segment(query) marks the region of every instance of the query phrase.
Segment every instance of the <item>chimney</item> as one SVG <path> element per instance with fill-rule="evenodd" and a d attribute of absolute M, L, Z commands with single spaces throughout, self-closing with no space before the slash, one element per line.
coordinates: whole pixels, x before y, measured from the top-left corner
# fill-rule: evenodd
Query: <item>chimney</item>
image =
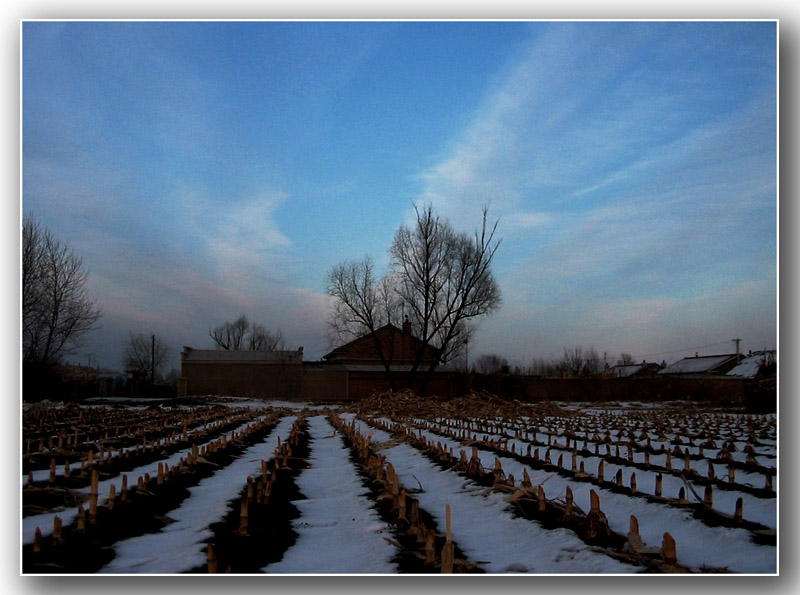
<path fill-rule="evenodd" d="M 408 318 L 408 316 L 405 316 L 404 319 L 402 326 L 402 330 L 404 334 L 410 334 L 411 332 L 411 323 Z"/>

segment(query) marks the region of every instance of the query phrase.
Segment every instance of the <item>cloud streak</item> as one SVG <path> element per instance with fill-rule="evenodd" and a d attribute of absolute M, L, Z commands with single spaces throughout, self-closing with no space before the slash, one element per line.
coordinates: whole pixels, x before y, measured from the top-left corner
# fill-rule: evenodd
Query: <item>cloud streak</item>
<path fill-rule="evenodd" d="M 508 310 L 484 325 L 502 327 L 528 328 L 550 345 L 570 341 L 591 344 L 605 336 L 610 343 L 656 341 L 669 342 L 668 329 L 692 318 L 693 308 L 705 311 L 709 328 L 723 326 L 718 318 L 732 315 L 735 299 L 725 296 L 726 310 L 709 309 L 707 304 L 736 286 L 747 286 L 746 276 L 759 269 L 756 295 L 737 294 L 736 300 L 757 301 L 763 306 L 774 281 L 774 224 L 776 215 L 775 88 L 767 86 L 719 112 L 705 113 L 705 106 L 727 92 L 702 82 L 698 72 L 689 71 L 689 82 L 678 81 L 675 71 L 659 82 L 662 73 L 637 62 L 636 51 L 659 42 L 668 48 L 682 41 L 665 31 L 650 39 L 640 31 L 622 34 L 614 46 L 606 35 L 580 37 L 578 25 L 567 35 L 556 26 L 536 37 L 495 86 L 449 154 L 421 175 L 426 187 L 420 196 L 464 228 L 476 225 L 480 206 L 490 201 L 495 216 L 499 216 L 509 255 L 498 252 L 498 263 Z M 771 334 L 770 328 L 748 330 L 760 336 Z M 503 346 L 490 340 L 489 345 L 502 352 Z M 625 333 L 607 331 L 624 327 Z"/>
<path fill-rule="evenodd" d="M 632 352 L 656 352 L 690 343 L 714 343 L 715 334 L 774 335 L 776 268 L 776 121 L 774 23 L 531 23 L 460 26 L 436 24 L 171 23 L 39 23 L 23 31 L 23 206 L 83 255 L 93 292 L 106 312 L 105 327 L 86 350 L 107 351 L 130 331 L 164 333 L 173 345 L 208 346 L 207 329 L 242 313 L 271 327 L 282 326 L 287 339 L 314 358 L 326 353 L 324 272 L 338 260 L 369 252 L 381 263 L 394 226 L 411 211 L 407 197 L 429 202 L 459 229 L 473 231 L 487 203 L 503 240 L 494 267 L 505 296 L 503 310 L 482 323 L 475 349 L 533 358 L 575 344 Z"/>

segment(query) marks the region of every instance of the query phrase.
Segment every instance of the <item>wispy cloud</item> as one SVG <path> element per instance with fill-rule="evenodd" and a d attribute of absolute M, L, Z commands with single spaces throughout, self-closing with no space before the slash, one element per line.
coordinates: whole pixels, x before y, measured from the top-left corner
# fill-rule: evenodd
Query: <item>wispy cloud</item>
<path fill-rule="evenodd" d="M 281 267 L 277 263 L 286 253 L 292 243 L 281 230 L 275 216 L 277 210 L 289 196 L 283 191 L 268 191 L 236 201 L 223 199 L 217 200 L 205 198 L 193 202 L 190 220 L 202 230 L 202 237 L 198 238 L 210 272 L 234 285 L 251 284 L 259 273 L 273 279 Z"/>
<path fill-rule="evenodd" d="M 208 327 L 244 313 L 273 327 L 286 320 L 285 334 L 311 348 L 324 334 L 323 271 L 340 257 L 364 250 L 380 260 L 402 208 L 408 208 L 406 178 L 418 166 L 413 200 L 429 202 L 463 231 L 474 230 L 487 203 L 503 240 L 494 269 L 505 295 L 503 310 L 481 325 L 480 344 L 533 353 L 578 343 L 604 348 L 598 335 L 636 352 L 643 336 L 681 339 L 705 325 L 721 333 L 735 317 L 769 325 L 768 291 L 775 285 L 776 201 L 774 30 L 769 24 L 530 22 L 470 31 L 478 45 L 435 34 L 450 24 L 251 23 L 38 23 L 24 35 L 23 204 L 83 256 L 108 329 L 143 331 L 167 329 L 175 341 L 204 346 Z M 404 41 L 429 32 L 424 55 Z M 442 84 L 442 73 L 461 64 L 464 70 Z"/>
<path fill-rule="evenodd" d="M 709 305 L 733 286 L 744 286 L 760 268 L 759 285 L 775 279 L 770 259 L 776 210 L 774 87 L 766 85 L 731 103 L 717 72 L 709 72 L 707 81 L 692 65 L 686 67 L 686 82 L 673 70 L 637 61 L 638 53 L 661 52 L 655 63 L 669 59 L 673 47 L 689 53 L 698 51 L 670 32 L 651 37 L 625 30 L 615 39 L 602 34 L 583 37 L 572 32 L 549 30 L 533 38 L 527 50 L 511 63 L 448 154 L 422 174 L 425 199 L 463 227 L 475 226 L 481 206 L 488 201 L 501 220 L 501 234 L 506 236 L 509 255 L 497 254 L 506 301 L 505 311 L 485 324 L 488 328 L 527 328 L 552 344 L 568 338 L 586 344 L 586 337 L 599 336 L 621 341 L 662 334 L 680 318 L 694 330 L 692 308 L 705 313 L 709 328 L 723 328 L 736 299 L 748 302 L 746 294 L 725 298 L 724 312 Z M 763 284 L 752 300 L 764 301 Z M 726 108 L 711 112 L 710 105 L 724 103 Z"/>

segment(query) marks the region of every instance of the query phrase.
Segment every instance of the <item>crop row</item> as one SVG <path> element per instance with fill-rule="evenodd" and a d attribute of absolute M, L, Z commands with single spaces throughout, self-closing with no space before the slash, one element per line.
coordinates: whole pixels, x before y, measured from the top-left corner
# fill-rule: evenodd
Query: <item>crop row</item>
<path fill-rule="evenodd" d="M 646 494 L 637 490 L 635 474 L 632 474 L 633 486 L 621 486 L 619 470 L 611 481 L 588 475 L 585 471 L 567 468 L 544 459 L 502 451 L 495 447 L 481 444 L 481 455 L 473 442 L 472 457 L 468 458 L 461 442 L 435 435 L 428 431 L 413 430 L 406 425 L 379 419 L 369 419 L 369 423 L 390 433 L 396 439 L 404 440 L 425 452 L 442 467 L 459 473 L 477 482 L 513 493 L 511 501 L 518 508 L 528 510 L 534 508 L 543 513 L 549 508 L 562 511 L 567 519 L 575 516 L 576 507 L 571 496 L 572 492 L 580 492 L 588 502 L 587 511 L 595 509 L 600 496 L 613 499 L 614 536 L 603 529 L 599 534 L 610 538 L 609 547 L 618 549 L 627 540 L 620 538 L 634 526 L 638 526 L 638 520 L 628 519 L 631 510 L 643 510 L 639 517 L 678 518 L 693 542 L 693 534 L 709 535 L 706 539 L 716 539 L 721 535 L 718 530 L 728 528 L 742 533 L 744 541 L 733 533 L 734 541 L 746 549 L 748 540 L 756 547 L 754 559 L 769 560 L 774 554 L 775 531 L 758 523 L 750 522 L 741 517 L 741 497 L 737 503 L 737 511 L 730 516 L 714 511 L 708 499 L 704 502 L 689 502 L 685 490 L 674 498 Z M 594 539 L 595 530 L 574 524 L 574 517 L 570 523 L 575 531 L 584 538 Z M 544 496 L 545 483 L 558 490 L 559 499 L 549 499 Z M 537 482 L 530 479 L 534 472 L 549 473 L 546 478 Z M 700 567 L 690 556 L 686 565 Z M 705 531 L 695 525 L 705 525 L 709 528 Z M 642 505 L 634 505 L 635 500 L 642 500 Z M 704 562 L 705 566 L 710 567 L 714 564 Z M 564 510 L 571 506 L 569 514 Z M 658 483 L 661 477 L 655 474 Z M 727 559 L 723 554 L 718 559 Z M 554 520 L 550 514 L 548 522 Z"/>
<path fill-rule="evenodd" d="M 23 488 L 23 573 L 201 573 L 366 572 L 423 573 L 528 572 L 555 573 L 718 572 L 767 572 L 776 566 L 776 524 L 766 521 L 777 500 L 771 480 L 774 467 L 757 462 L 725 459 L 710 455 L 713 441 L 770 461 L 772 419 L 720 417 L 703 425 L 699 414 L 661 427 L 646 415 L 626 420 L 611 416 L 617 427 L 592 429 L 593 416 L 487 417 L 366 413 L 357 407 L 292 414 L 282 409 L 202 409 L 195 417 L 183 410 L 155 411 L 153 424 L 112 425 L 125 417 L 94 410 L 92 440 L 68 445 L 57 442 L 75 424 L 74 411 L 64 418 L 73 425 L 62 427 L 54 416 L 31 417 L 29 426 L 43 435 L 29 456 L 28 484 Z M 58 474 L 56 453 L 69 451 L 81 463 Z M 130 441 L 122 448 L 109 447 L 113 440 Z M 764 487 L 753 485 L 752 477 L 764 477 Z"/>
<path fill-rule="evenodd" d="M 214 407 L 200 407 L 194 410 L 184 410 L 172 409 L 107 411 L 103 408 L 82 409 L 58 419 L 44 430 L 23 426 L 23 472 L 46 469 L 54 458 L 74 465 L 82 460 L 88 462 L 88 456 L 101 459 L 115 452 L 130 449 L 161 446 L 165 443 L 188 439 L 190 435 L 197 434 L 198 439 L 225 426 L 229 426 L 253 415 L 253 411 L 246 409 L 234 409 L 218 406 Z M 93 413 L 91 419 L 84 419 L 83 412 Z M 51 419 L 52 413 L 48 413 L 45 419 Z M 40 421 L 37 428 L 44 424 Z"/>
<path fill-rule="evenodd" d="M 188 496 L 190 488 L 227 465 L 243 452 L 247 446 L 261 441 L 283 413 L 276 411 L 269 415 L 257 415 L 238 429 L 201 445 L 196 444 L 164 460 L 134 468 L 136 480 L 129 483 L 127 474 L 108 478 L 98 467 L 86 471 L 90 482 L 86 489 L 73 490 L 61 488 L 73 501 L 77 508 L 56 507 L 53 511 L 40 511 L 23 519 L 23 571 L 40 572 L 94 572 L 108 560 L 110 543 L 163 528 L 171 521 L 165 515 Z M 23 507 L 29 506 L 28 501 L 40 496 L 42 488 L 26 487 L 23 491 Z"/>

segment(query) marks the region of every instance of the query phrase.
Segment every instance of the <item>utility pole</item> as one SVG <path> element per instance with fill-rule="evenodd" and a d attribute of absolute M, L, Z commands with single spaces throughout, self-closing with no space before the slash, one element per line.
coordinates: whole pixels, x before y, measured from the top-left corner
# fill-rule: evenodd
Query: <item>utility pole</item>
<path fill-rule="evenodd" d="M 151 338 L 151 384 L 154 385 L 154 381 L 155 359 L 155 335 L 153 334 Z"/>

